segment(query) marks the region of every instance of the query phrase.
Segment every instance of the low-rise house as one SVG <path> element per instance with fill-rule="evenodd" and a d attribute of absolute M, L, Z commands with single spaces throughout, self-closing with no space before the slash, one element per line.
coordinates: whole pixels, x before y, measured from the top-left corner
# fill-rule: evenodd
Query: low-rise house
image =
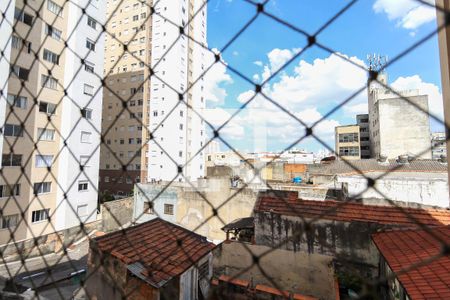
<path fill-rule="evenodd" d="M 401 300 L 450 299 L 450 257 L 448 254 L 448 249 L 450 241 L 450 226 L 444 226 L 442 227 L 430 228 L 427 230 L 396 230 L 373 234 L 373 241 L 377 248 L 380 254 L 380 280 L 386 282 L 382 291 L 383 299 Z M 447 253 L 443 252 L 447 248 Z"/>
<path fill-rule="evenodd" d="M 406 156 L 402 156 L 396 159 L 368 159 L 348 161 L 335 161 L 329 164 L 309 166 L 309 174 L 314 184 L 319 184 L 342 188 L 346 193 L 348 198 L 357 199 L 362 199 L 368 203 L 373 202 L 377 202 L 386 203 L 385 199 L 389 199 L 407 204 L 415 204 L 445 207 L 449 207 L 449 191 L 448 187 L 447 162 L 443 160 L 439 161 L 433 160 L 412 160 Z M 372 188 L 367 178 L 373 179 L 375 182 Z"/>
<path fill-rule="evenodd" d="M 212 272 L 212 251 L 216 246 L 208 241 L 204 237 L 166 221 L 157 218 L 148 222 L 99 237 L 91 241 L 88 262 L 88 275 L 86 285 L 86 293 L 90 299 L 189 299 L 198 299 L 202 296 L 207 298 Z"/>
<path fill-rule="evenodd" d="M 450 225 L 450 211 L 445 209 L 424 209 L 387 206 L 366 205 L 359 203 L 354 203 L 334 201 L 310 201 L 298 199 L 295 193 L 286 194 L 280 193 L 274 193 L 270 195 L 265 195 L 259 198 L 256 204 L 254 212 L 255 224 L 255 244 L 276 248 L 328 255 L 334 258 L 337 273 L 345 274 L 347 280 L 352 275 L 354 279 L 369 278 L 375 278 L 378 274 L 378 252 L 371 241 L 371 235 L 379 231 L 394 228 L 419 228 L 419 225 L 426 226 L 435 226 Z M 338 280 L 345 284 L 345 279 Z"/>

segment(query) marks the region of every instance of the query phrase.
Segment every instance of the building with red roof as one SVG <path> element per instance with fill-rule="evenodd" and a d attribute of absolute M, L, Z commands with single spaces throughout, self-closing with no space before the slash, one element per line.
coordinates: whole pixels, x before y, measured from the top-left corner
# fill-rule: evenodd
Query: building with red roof
<path fill-rule="evenodd" d="M 210 280 L 212 276 L 212 251 L 216 246 L 212 243 L 208 242 L 206 238 L 167 221 L 158 218 L 150 221 L 96 238 L 91 241 L 88 262 L 88 274 L 86 286 L 86 293 L 90 298 L 107 299 L 198 299 L 199 295 L 207 296 Z"/>
<path fill-rule="evenodd" d="M 450 209 L 423 209 L 391 206 L 369 205 L 353 202 L 329 201 L 314 201 L 298 199 L 296 193 L 272 193 L 262 194 L 258 199 L 254 210 L 255 244 L 294 251 L 300 251 L 333 256 L 337 272 L 353 276 L 358 280 L 378 277 L 378 252 L 371 240 L 371 235 L 377 232 L 391 229 L 420 228 L 419 224 L 423 226 L 431 227 L 450 225 Z M 346 280 L 340 280 L 344 285 Z"/>
<path fill-rule="evenodd" d="M 407 299 L 411 300 L 450 299 L 450 257 L 448 251 L 450 244 L 450 226 L 433 227 L 426 230 L 394 230 L 385 232 L 377 233 L 372 236 L 373 241 L 380 254 L 380 276 L 382 280 L 388 278 L 383 293 L 386 299 Z M 446 248 L 448 252 L 443 252 Z"/>

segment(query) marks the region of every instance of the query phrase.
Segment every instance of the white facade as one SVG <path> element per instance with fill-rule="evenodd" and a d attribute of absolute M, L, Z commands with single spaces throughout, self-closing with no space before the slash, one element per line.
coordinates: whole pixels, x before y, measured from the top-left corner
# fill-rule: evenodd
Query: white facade
<path fill-rule="evenodd" d="M 446 142 L 446 137 L 444 132 L 434 132 L 436 133 L 432 133 L 431 139 L 432 151 L 432 159 L 435 160 L 441 159 L 441 156 L 445 156 L 447 155 Z"/>
<path fill-rule="evenodd" d="M 8 92 L 9 64 L 10 63 L 8 58 L 11 56 L 11 41 L 12 27 L 14 20 L 14 10 L 15 6 L 8 1 L 2 1 L 0 4 L 0 12 L 3 14 L 0 14 L 0 51 L 4 52 L 0 59 L 0 127 L 3 128 L 5 120 L 6 104 L 6 96 Z M 0 132 L 0 155 L 2 154 L 3 146 L 3 136 Z M 5 18 L 1 17 L 4 13 Z M 2 163 L 0 160 L 0 168 Z"/>
<path fill-rule="evenodd" d="M 377 158 L 381 155 L 387 156 L 387 158 L 395 158 L 401 155 L 410 155 L 417 158 L 426 159 L 431 159 L 430 127 L 428 111 L 428 96 L 420 94 L 418 90 L 413 90 L 399 91 L 398 94 L 408 99 L 407 101 L 374 81 L 368 88 L 369 108 L 370 144 L 371 154 L 372 158 Z M 381 73 L 378 78 L 383 84 L 387 84 L 387 73 Z"/>
<path fill-rule="evenodd" d="M 64 73 L 64 87 L 68 92 L 68 96 L 63 99 L 61 134 L 67 142 L 67 148 L 61 142 L 60 167 L 55 218 L 55 226 L 57 230 L 76 226 L 81 222 L 91 222 L 96 220 L 97 213 L 99 161 L 100 150 L 102 107 L 103 91 L 101 81 L 103 77 L 104 51 L 104 40 L 105 36 L 102 32 L 102 25 L 106 20 L 106 3 L 102 1 L 79 0 L 70 2 L 65 6 L 70 10 L 67 30 L 71 35 L 67 42 L 71 51 L 66 51 L 66 61 Z M 94 73 L 85 72 L 84 66 L 80 62 L 80 57 L 94 67 Z M 81 118 L 80 109 L 87 109 L 92 112 L 90 118 Z M 86 46 L 86 38 L 95 42 L 95 51 L 90 51 Z M 88 16 L 92 16 L 97 22 L 95 28 L 88 25 Z M 93 87 L 92 95 L 85 94 L 85 84 Z M 87 190 L 79 191 L 79 184 L 87 184 Z M 82 140 L 82 134 L 90 136 L 88 140 Z M 86 16 L 80 10 L 86 6 Z M 85 165 L 81 171 L 80 167 L 81 163 Z M 63 194 L 66 193 L 66 200 Z"/>
<path fill-rule="evenodd" d="M 381 201 L 388 199 L 395 201 L 399 201 L 407 203 L 415 203 L 425 205 L 444 207 L 449 207 L 449 200 L 448 179 L 446 173 L 394 172 L 376 180 L 375 186 L 376 190 L 372 188 L 368 188 L 366 176 L 374 179 L 383 174 L 374 172 L 372 173 L 366 173 L 365 177 L 360 175 L 338 175 L 336 181 L 340 183 L 346 183 L 349 197 L 354 197 L 358 199 L 378 199 Z"/>
<path fill-rule="evenodd" d="M 148 162 L 148 181 L 160 180 L 193 181 L 204 175 L 204 160 L 202 148 L 204 144 L 205 135 L 203 122 L 195 112 L 201 115 L 202 110 L 205 106 L 203 94 L 203 78 L 199 78 L 205 68 L 204 63 L 205 50 L 185 36 L 180 34 L 180 26 L 184 28 L 184 32 L 197 42 L 206 46 L 206 5 L 199 13 L 195 13 L 203 4 L 203 0 L 161 0 L 155 3 L 155 13 L 152 19 L 152 46 L 151 65 L 155 75 L 151 78 L 150 97 L 150 117 L 149 128 L 153 138 L 149 141 Z M 195 14 L 195 19 L 187 26 L 189 13 Z M 182 167 L 183 176 L 177 172 Z M 184 102 L 180 101 L 181 94 Z M 184 103 L 188 103 L 189 109 Z M 193 88 L 189 87 L 194 84 Z"/>

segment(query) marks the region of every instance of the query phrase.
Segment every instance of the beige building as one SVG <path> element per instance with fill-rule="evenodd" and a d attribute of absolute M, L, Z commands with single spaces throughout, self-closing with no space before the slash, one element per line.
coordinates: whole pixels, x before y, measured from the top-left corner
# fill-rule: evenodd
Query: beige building
<path fill-rule="evenodd" d="M 105 20 L 105 10 L 100 2 L 91 3 L 87 0 L 66 1 L 62 0 L 38 0 L 34 1 L 13 0 L 0 2 L 0 47 L 4 54 L 0 62 L 1 115 L 2 137 L 2 162 L 0 180 L 0 195 L 2 206 L 0 229 L 0 245 L 12 241 L 11 234 L 15 241 L 32 238 L 57 230 L 77 226 L 81 223 L 95 221 L 97 217 L 97 191 L 99 152 L 98 147 L 101 113 L 102 92 L 100 87 L 103 68 L 103 47 L 103 36 L 101 25 Z"/>
<path fill-rule="evenodd" d="M 108 19 L 107 30 L 110 34 L 105 42 L 105 81 L 102 128 L 105 143 L 101 146 L 100 191 L 118 195 L 131 194 L 135 183 L 159 180 L 169 180 L 184 181 L 184 179 L 195 180 L 204 174 L 204 160 L 202 147 L 204 143 L 205 132 L 203 123 L 199 117 L 191 108 L 200 109 L 204 107 L 202 72 L 205 68 L 204 61 L 203 48 L 195 43 L 206 45 L 206 10 L 202 0 L 190 0 L 187 5 L 182 1 L 157 1 L 154 8 L 156 13 L 151 17 L 150 12 L 152 1 L 124 0 L 126 1 L 108 1 L 107 12 Z M 190 38 L 180 35 L 179 27 L 174 24 L 186 25 L 195 16 L 185 28 L 185 32 Z M 181 94 L 190 108 L 178 101 Z M 183 166 L 183 176 L 177 175 L 178 166 Z"/>
<path fill-rule="evenodd" d="M 348 125 L 346 126 L 341 126 L 335 127 L 335 151 L 339 158 L 348 160 L 352 160 L 361 159 L 360 142 L 360 125 Z"/>

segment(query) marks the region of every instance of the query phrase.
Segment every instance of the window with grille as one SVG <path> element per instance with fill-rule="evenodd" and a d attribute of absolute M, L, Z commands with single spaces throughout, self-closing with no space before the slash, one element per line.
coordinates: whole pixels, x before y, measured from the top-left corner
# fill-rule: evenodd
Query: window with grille
<path fill-rule="evenodd" d="M 339 134 L 339 142 L 358 142 L 359 140 L 359 134 L 357 133 L 342 133 L 344 134 Z"/>
<path fill-rule="evenodd" d="M 32 223 L 40 222 L 45 221 L 49 219 L 49 213 L 50 209 L 40 209 L 42 210 L 37 210 L 32 212 Z"/>
<path fill-rule="evenodd" d="M 89 62 L 85 61 L 84 68 L 86 72 L 90 73 L 94 73 L 94 69 L 95 65 Z"/>
<path fill-rule="evenodd" d="M 12 47 L 19 50 L 24 50 L 28 52 L 26 53 L 31 53 L 32 48 L 31 47 L 32 43 L 27 41 L 26 40 L 15 35 L 12 35 L 12 39 L 11 41 Z"/>
<path fill-rule="evenodd" d="M 86 48 L 92 51 L 95 51 L 95 42 L 91 41 L 93 40 L 87 39 L 86 40 Z"/>
<path fill-rule="evenodd" d="M 173 215 L 174 213 L 174 205 L 170 204 L 164 204 L 164 214 L 169 215 Z"/>
<path fill-rule="evenodd" d="M 41 194 L 50 193 L 51 191 L 51 182 L 41 182 L 37 183 L 34 183 L 34 194 L 37 195 Z"/>
<path fill-rule="evenodd" d="M 17 166 L 21 166 L 22 160 L 22 155 L 14 154 L 10 153 L 12 154 L 3 154 L 2 157 L 2 167 L 8 167 Z"/>

